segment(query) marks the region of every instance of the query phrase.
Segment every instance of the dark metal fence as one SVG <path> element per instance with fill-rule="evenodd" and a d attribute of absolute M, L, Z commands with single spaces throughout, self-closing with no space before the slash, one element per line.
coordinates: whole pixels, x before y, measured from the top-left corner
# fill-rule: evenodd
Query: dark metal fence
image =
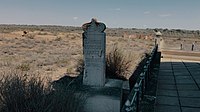
<path fill-rule="evenodd" d="M 141 108 L 141 105 L 140 104 L 142 99 L 143 99 L 145 91 L 148 85 L 149 80 L 151 72 L 152 69 L 153 71 L 153 65 L 155 61 L 156 56 L 158 49 L 158 45 L 156 45 L 153 49 L 150 55 L 150 56 L 146 62 L 145 66 L 143 66 L 143 71 L 144 72 L 140 73 L 140 77 L 137 80 L 135 84 L 133 89 L 131 91 L 124 105 L 123 106 L 121 111 L 124 112 L 139 112 Z"/>

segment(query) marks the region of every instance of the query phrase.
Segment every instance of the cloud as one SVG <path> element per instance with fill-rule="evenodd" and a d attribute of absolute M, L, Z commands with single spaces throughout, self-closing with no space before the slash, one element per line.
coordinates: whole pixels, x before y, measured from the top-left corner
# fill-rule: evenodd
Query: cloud
<path fill-rule="evenodd" d="M 149 11 L 145 11 L 144 14 L 146 15 L 152 13 Z"/>
<path fill-rule="evenodd" d="M 120 8 L 112 8 L 114 9 L 110 9 L 108 10 L 115 11 L 120 11 L 122 9 Z"/>
<path fill-rule="evenodd" d="M 73 17 L 73 20 L 77 20 L 79 18 L 77 17 Z"/>
<path fill-rule="evenodd" d="M 147 27 L 147 25 L 143 25 L 143 27 Z"/>
<path fill-rule="evenodd" d="M 113 10 L 117 11 L 120 11 L 122 9 L 119 8 L 117 8 Z"/>
<path fill-rule="evenodd" d="M 160 14 L 159 17 L 169 17 L 173 15 L 170 14 Z"/>

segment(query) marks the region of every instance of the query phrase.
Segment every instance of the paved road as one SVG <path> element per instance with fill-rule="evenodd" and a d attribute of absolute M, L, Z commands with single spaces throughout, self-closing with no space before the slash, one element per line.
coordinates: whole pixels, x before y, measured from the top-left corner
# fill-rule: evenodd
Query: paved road
<path fill-rule="evenodd" d="M 179 59 L 167 58 L 162 58 L 161 61 L 159 73 L 158 78 L 158 85 L 157 90 L 156 107 L 155 112 L 200 112 L 200 61 L 188 61 Z"/>

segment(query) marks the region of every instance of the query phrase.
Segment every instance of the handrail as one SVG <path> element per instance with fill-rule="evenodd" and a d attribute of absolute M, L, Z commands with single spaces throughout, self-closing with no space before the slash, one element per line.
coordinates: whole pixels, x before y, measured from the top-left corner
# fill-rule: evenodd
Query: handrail
<path fill-rule="evenodd" d="M 140 103 L 142 98 L 143 100 L 145 90 L 147 87 L 149 80 L 149 76 L 151 72 L 152 66 L 153 68 L 153 63 L 154 63 L 158 48 L 158 45 L 156 45 L 153 49 L 150 55 L 150 56 L 146 62 L 145 66 L 143 67 L 143 71 L 144 72 L 140 73 L 140 77 L 137 79 L 136 84 L 135 84 L 133 89 L 131 91 L 124 105 L 123 106 L 121 111 L 124 112 L 139 112 L 140 110 Z"/>

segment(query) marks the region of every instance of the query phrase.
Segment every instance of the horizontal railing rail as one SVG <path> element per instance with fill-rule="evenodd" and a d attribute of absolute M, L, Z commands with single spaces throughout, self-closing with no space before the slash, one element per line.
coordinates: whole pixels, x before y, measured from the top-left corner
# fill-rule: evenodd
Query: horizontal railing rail
<path fill-rule="evenodd" d="M 156 55 L 158 51 L 158 45 L 156 45 L 153 49 L 147 61 L 146 60 L 146 64 L 143 67 L 143 72 L 140 73 L 140 77 L 137 80 L 135 84 L 133 89 L 131 91 L 124 105 L 123 106 L 121 111 L 124 112 L 139 112 L 140 110 L 140 106 L 141 108 L 140 104 L 142 99 L 143 99 L 145 91 L 148 85 L 150 79 L 150 75 L 152 71 L 154 62 L 155 62 Z"/>

